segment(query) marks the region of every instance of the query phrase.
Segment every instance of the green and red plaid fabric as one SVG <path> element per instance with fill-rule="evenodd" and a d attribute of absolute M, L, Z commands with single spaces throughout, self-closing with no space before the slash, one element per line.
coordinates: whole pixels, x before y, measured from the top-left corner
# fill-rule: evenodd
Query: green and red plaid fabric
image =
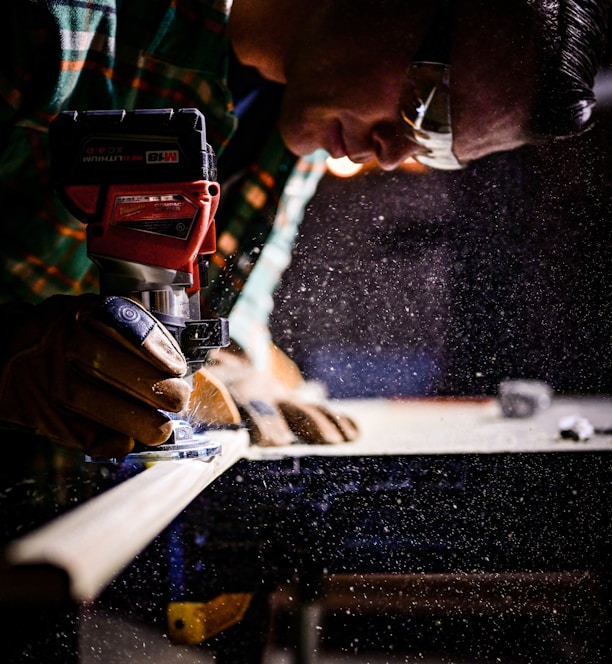
<path fill-rule="evenodd" d="M 21 300 L 35 302 L 56 293 L 76 294 L 96 289 L 96 276 L 86 255 L 84 226 L 67 213 L 52 191 L 49 180 L 47 128 L 52 118 L 62 110 L 198 107 L 206 116 L 208 141 L 219 156 L 236 128 L 231 96 L 226 84 L 229 46 L 225 31 L 232 1 L 228 0 L 20 0 L 9 4 L 0 28 L 0 244 L 3 266 L 0 287 L 0 301 Z M 289 153 L 274 130 L 258 158 L 248 170 L 217 218 L 218 250 L 211 262 L 211 282 L 207 299 L 213 312 L 225 315 L 231 310 L 271 231 L 288 177 L 312 179 L 317 160 L 304 160 L 296 170 L 296 158 Z M 270 293 L 279 277 L 275 272 L 266 287 Z M 292 208 L 300 218 L 307 199 Z"/>

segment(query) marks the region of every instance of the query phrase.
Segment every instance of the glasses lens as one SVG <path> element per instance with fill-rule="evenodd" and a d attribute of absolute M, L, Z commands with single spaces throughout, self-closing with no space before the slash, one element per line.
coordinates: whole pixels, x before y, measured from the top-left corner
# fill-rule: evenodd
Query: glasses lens
<path fill-rule="evenodd" d="M 426 155 L 419 155 L 415 157 L 418 161 L 434 168 L 449 170 L 463 168 L 452 152 L 452 133 L 450 113 L 450 66 L 440 63 L 418 62 L 411 65 L 400 101 L 400 113 L 403 121 L 412 128 L 415 140 L 429 151 Z"/>

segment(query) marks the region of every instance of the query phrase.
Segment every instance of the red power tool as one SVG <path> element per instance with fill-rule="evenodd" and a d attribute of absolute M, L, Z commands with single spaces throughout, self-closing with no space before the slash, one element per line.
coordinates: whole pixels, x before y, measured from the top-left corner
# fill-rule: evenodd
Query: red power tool
<path fill-rule="evenodd" d="M 99 269 L 101 294 L 127 296 L 139 301 L 175 336 L 192 370 L 202 364 L 209 349 L 229 344 L 228 320 L 221 318 L 201 320 L 200 289 L 206 285 L 208 263 L 206 257 L 216 249 L 215 216 L 221 189 L 216 181 L 216 157 L 206 138 L 205 118 L 197 109 L 186 108 L 178 110 L 95 110 L 62 112 L 50 125 L 51 172 L 58 194 L 70 212 L 87 225 L 87 252 Z M 182 421 L 175 438 L 189 439 L 188 424 Z"/>
<path fill-rule="evenodd" d="M 155 110 L 62 112 L 50 125 L 52 175 L 60 197 L 70 212 L 87 225 L 87 253 L 99 269 L 101 294 L 126 295 L 137 299 L 173 333 L 191 364 L 201 362 L 207 349 L 229 344 L 227 319 L 200 320 L 200 288 L 206 284 L 208 262 L 205 257 L 216 249 L 214 214 L 218 205 L 220 189 L 216 181 L 216 161 L 214 152 L 207 142 L 204 116 L 196 109 L 169 109 Z"/>

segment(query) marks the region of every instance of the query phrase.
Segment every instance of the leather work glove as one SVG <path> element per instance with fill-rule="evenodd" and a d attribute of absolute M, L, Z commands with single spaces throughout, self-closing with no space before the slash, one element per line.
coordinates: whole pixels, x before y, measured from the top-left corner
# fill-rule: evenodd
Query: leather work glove
<path fill-rule="evenodd" d="M 158 445 L 167 440 L 172 430 L 170 418 L 159 410 L 179 412 L 189 400 L 190 386 L 182 378 L 187 371 L 186 361 L 176 341 L 141 305 L 127 298 L 83 295 L 79 296 L 54 296 L 37 305 L 3 305 L 1 309 L 5 323 L 0 351 L 0 421 L 28 428 L 58 443 L 81 450 L 92 456 L 123 457 L 131 451 L 136 441 L 148 445 Z"/>
<path fill-rule="evenodd" d="M 322 444 L 336 444 L 351 441 L 358 437 L 358 428 L 351 418 L 328 407 L 321 398 L 313 399 L 306 395 L 306 383 L 296 367 L 279 349 L 275 348 L 273 367 L 275 373 L 260 371 L 254 368 L 247 355 L 234 344 L 227 348 L 216 349 L 210 352 L 207 365 L 194 374 L 194 388 L 190 402 L 189 415 L 212 426 L 221 426 L 238 422 L 242 419 L 250 432 L 253 443 L 264 446 L 279 446 L 295 443 Z"/>

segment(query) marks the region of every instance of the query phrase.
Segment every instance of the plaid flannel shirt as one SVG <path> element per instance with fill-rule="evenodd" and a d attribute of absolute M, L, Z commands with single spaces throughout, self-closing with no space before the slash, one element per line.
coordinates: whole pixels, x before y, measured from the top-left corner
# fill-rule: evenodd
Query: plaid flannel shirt
<path fill-rule="evenodd" d="M 228 41 L 225 32 L 232 0 L 93 0 L 84 4 L 70 0 L 12 1 L 0 27 L 0 250 L 4 264 L 0 284 L 0 301 L 21 300 L 35 302 L 56 293 L 76 294 L 97 289 L 96 275 L 86 254 L 84 226 L 68 214 L 55 195 L 49 181 L 47 127 L 52 118 L 62 110 L 197 107 L 205 114 L 208 140 L 218 156 L 230 140 L 236 126 L 231 95 L 227 87 Z M 211 261 L 211 282 L 205 298 L 212 312 L 231 316 L 232 336 L 250 352 L 266 349 L 267 317 L 271 307 L 272 293 L 289 258 L 292 242 L 306 203 L 323 171 L 320 154 L 298 162 L 286 149 L 277 131 L 273 129 L 257 159 L 248 169 L 217 217 L 218 247 Z M 240 306 L 233 307 L 260 256 L 252 287 Z"/>

